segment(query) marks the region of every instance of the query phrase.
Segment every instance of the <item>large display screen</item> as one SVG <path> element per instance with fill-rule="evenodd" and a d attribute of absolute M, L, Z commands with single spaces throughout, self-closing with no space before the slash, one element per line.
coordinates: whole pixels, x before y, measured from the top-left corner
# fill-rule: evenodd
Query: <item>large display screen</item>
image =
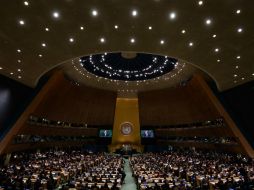
<path fill-rule="evenodd" d="M 152 130 L 141 130 L 141 138 L 154 138 L 154 131 Z"/>
<path fill-rule="evenodd" d="M 99 137 L 108 138 L 112 137 L 112 130 L 100 129 L 99 132 Z"/>

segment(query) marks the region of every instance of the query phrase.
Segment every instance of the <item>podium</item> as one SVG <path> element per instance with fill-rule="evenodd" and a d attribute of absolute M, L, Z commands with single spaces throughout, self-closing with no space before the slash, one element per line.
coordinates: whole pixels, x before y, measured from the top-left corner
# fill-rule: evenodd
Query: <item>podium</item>
<path fill-rule="evenodd" d="M 109 145 L 109 147 L 108 147 L 110 152 L 118 153 L 122 155 L 129 155 L 135 153 L 142 153 L 144 149 L 144 146 L 140 145 L 128 144 L 120 144 L 116 145 Z"/>

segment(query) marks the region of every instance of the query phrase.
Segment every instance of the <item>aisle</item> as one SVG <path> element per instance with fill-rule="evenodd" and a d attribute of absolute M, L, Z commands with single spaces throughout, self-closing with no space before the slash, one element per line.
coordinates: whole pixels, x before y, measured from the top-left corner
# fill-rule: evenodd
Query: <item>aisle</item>
<path fill-rule="evenodd" d="M 132 176 L 132 171 L 130 166 L 129 161 L 128 159 L 124 159 L 125 161 L 124 169 L 126 176 L 124 181 L 124 185 L 123 183 L 121 190 L 137 190 L 137 186 L 136 185 L 135 180 Z"/>

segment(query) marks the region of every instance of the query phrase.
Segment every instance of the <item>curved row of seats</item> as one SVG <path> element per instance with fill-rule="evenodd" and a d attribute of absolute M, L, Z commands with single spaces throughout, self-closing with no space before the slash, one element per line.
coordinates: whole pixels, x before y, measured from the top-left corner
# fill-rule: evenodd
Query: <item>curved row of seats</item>
<path fill-rule="evenodd" d="M 248 158 L 240 155 L 212 152 L 199 152 L 187 150 L 182 151 L 174 151 L 162 153 L 151 153 L 138 155 L 134 156 L 130 159 L 134 174 L 140 189 L 154 189 L 158 190 L 171 189 L 179 189 L 183 190 L 190 189 L 218 189 L 222 190 L 231 189 L 254 189 L 254 176 L 253 159 Z"/>
<path fill-rule="evenodd" d="M 124 175 L 123 168 L 123 160 L 120 156 L 100 153 L 101 154 L 94 154 L 84 153 L 80 151 L 73 151 L 69 152 L 65 151 L 48 151 L 43 153 L 15 154 L 12 159 L 12 163 L 5 167 L 0 167 L 0 187 L 4 188 L 4 190 L 29 189 L 47 189 L 52 190 L 57 188 L 60 189 L 69 189 L 73 188 L 78 189 L 112 189 L 116 190 L 120 189 Z"/>

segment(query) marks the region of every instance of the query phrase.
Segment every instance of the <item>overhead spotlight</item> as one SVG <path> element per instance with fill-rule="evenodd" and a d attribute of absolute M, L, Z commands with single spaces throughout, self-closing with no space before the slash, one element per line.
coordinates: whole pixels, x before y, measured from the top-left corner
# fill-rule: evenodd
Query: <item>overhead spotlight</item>
<path fill-rule="evenodd" d="M 240 68 L 238 67 L 240 66 L 235 66 L 236 69 Z"/>
<path fill-rule="evenodd" d="M 17 77 L 20 79 L 23 77 L 19 76 Z"/>
<path fill-rule="evenodd" d="M 82 26 L 80 26 L 80 30 L 84 30 L 84 27 Z"/>
<path fill-rule="evenodd" d="M 48 29 L 46 26 L 45 31 L 49 31 L 49 27 Z"/>
<path fill-rule="evenodd" d="M 52 14 L 54 18 L 59 18 L 60 14 L 57 12 L 53 12 L 53 14 Z"/>
<path fill-rule="evenodd" d="M 239 75 L 235 74 L 234 73 L 234 77 L 237 77 Z"/>
<path fill-rule="evenodd" d="M 152 30 L 152 26 L 149 26 L 148 29 L 151 30 Z"/>
<path fill-rule="evenodd" d="M 29 6 L 29 2 L 28 1 L 24 1 L 24 5 L 27 6 Z"/>
<path fill-rule="evenodd" d="M 162 45 L 166 42 L 164 40 L 160 40 L 160 44 Z"/>
<path fill-rule="evenodd" d="M 135 43 L 135 39 L 133 38 L 131 38 L 130 41 L 131 43 Z"/>
<path fill-rule="evenodd" d="M 198 5 L 200 6 L 203 5 L 203 1 L 198 1 Z"/>
<path fill-rule="evenodd" d="M 132 13 L 131 13 L 133 17 L 136 17 L 138 15 L 138 11 L 136 10 L 132 10 Z"/>
<path fill-rule="evenodd" d="M 11 72 L 10 75 L 13 75 L 15 73 Z"/>
<path fill-rule="evenodd" d="M 41 47 L 46 47 L 46 44 L 44 43 L 40 44 L 43 46 Z"/>
<path fill-rule="evenodd" d="M 98 16 L 98 11 L 94 9 L 94 11 L 93 9 L 91 13 L 93 14 L 91 15 L 95 17 Z"/>
<path fill-rule="evenodd" d="M 218 36 L 215 34 L 211 37 L 216 38 Z"/>
<path fill-rule="evenodd" d="M 118 29 L 118 25 L 115 25 L 114 28 L 117 29 Z"/>
<path fill-rule="evenodd" d="M 173 20 L 176 18 L 176 13 L 175 12 L 171 12 L 169 15 L 170 19 Z"/>
<path fill-rule="evenodd" d="M 21 60 L 17 60 L 18 63 L 21 63 Z"/>
<path fill-rule="evenodd" d="M 241 12 L 241 10 L 239 8 L 237 11 L 236 9 L 236 14 L 240 14 Z"/>
<path fill-rule="evenodd" d="M 187 32 L 184 30 L 182 30 L 181 33 L 184 34 Z"/>
<path fill-rule="evenodd" d="M 211 19 L 206 19 L 205 23 L 207 24 L 205 25 L 209 25 L 213 22 L 212 21 Z"/>
<path fill-rule="evenodd" d="M 239 59 L 242 57 L 240 56 L 235 57 L 238 59 Z"/>
<path fill-rule="evenodd" d="M 100 38 L 100 42 L 102 43 L 105 43 L 105 38 Z"/>
<path fill-rule="evenodd" d="M 16 70 L 19 72 L 21 72 L 21 69 Z"/>
<path fill-rule="evenodd" d="M 242 28 L 238 28 L 237 31 L 239 33 L 240 33 L 244 30 Z"/>
<path fill-rule="evenodd" d="M 191 47 L 195 44 L 193 42 L 189 42 L 189 46 Z"/>
<path fill-rule="evenodd" d="M 69 42 L 72 42 L 70 43 L 74 42 L 74 38 L 69 38 Z"/>
<path fill-rule="evenodd" d="M 218 59 L 217 62 L 220 62 L 222 60 Z"/>
<path fill-rule="evenodd" d="M 1 70 L 4 68 L 0 67 L 0 71 Z"/>
<path fill-rule="evenodd" d="M 37 55 L 40 57 L 42 57 L 42 54 Z"/>
<path fill-rule="evenodd" d="M 23 20 L 19 20 L 19 24 L 22 25 L 26 24 L 25 23 L 25 21 Z"/>
<path fill-rule="evenodd" d="M 219 48 L 215 48 L 214 50 L 215 52 L 219 52 Z"/>
<path fill-rule="evenodd" d="M 21 50 L 19 49 L 16 50 L 18 51 L 16 52 L 21 53 Z"/>

